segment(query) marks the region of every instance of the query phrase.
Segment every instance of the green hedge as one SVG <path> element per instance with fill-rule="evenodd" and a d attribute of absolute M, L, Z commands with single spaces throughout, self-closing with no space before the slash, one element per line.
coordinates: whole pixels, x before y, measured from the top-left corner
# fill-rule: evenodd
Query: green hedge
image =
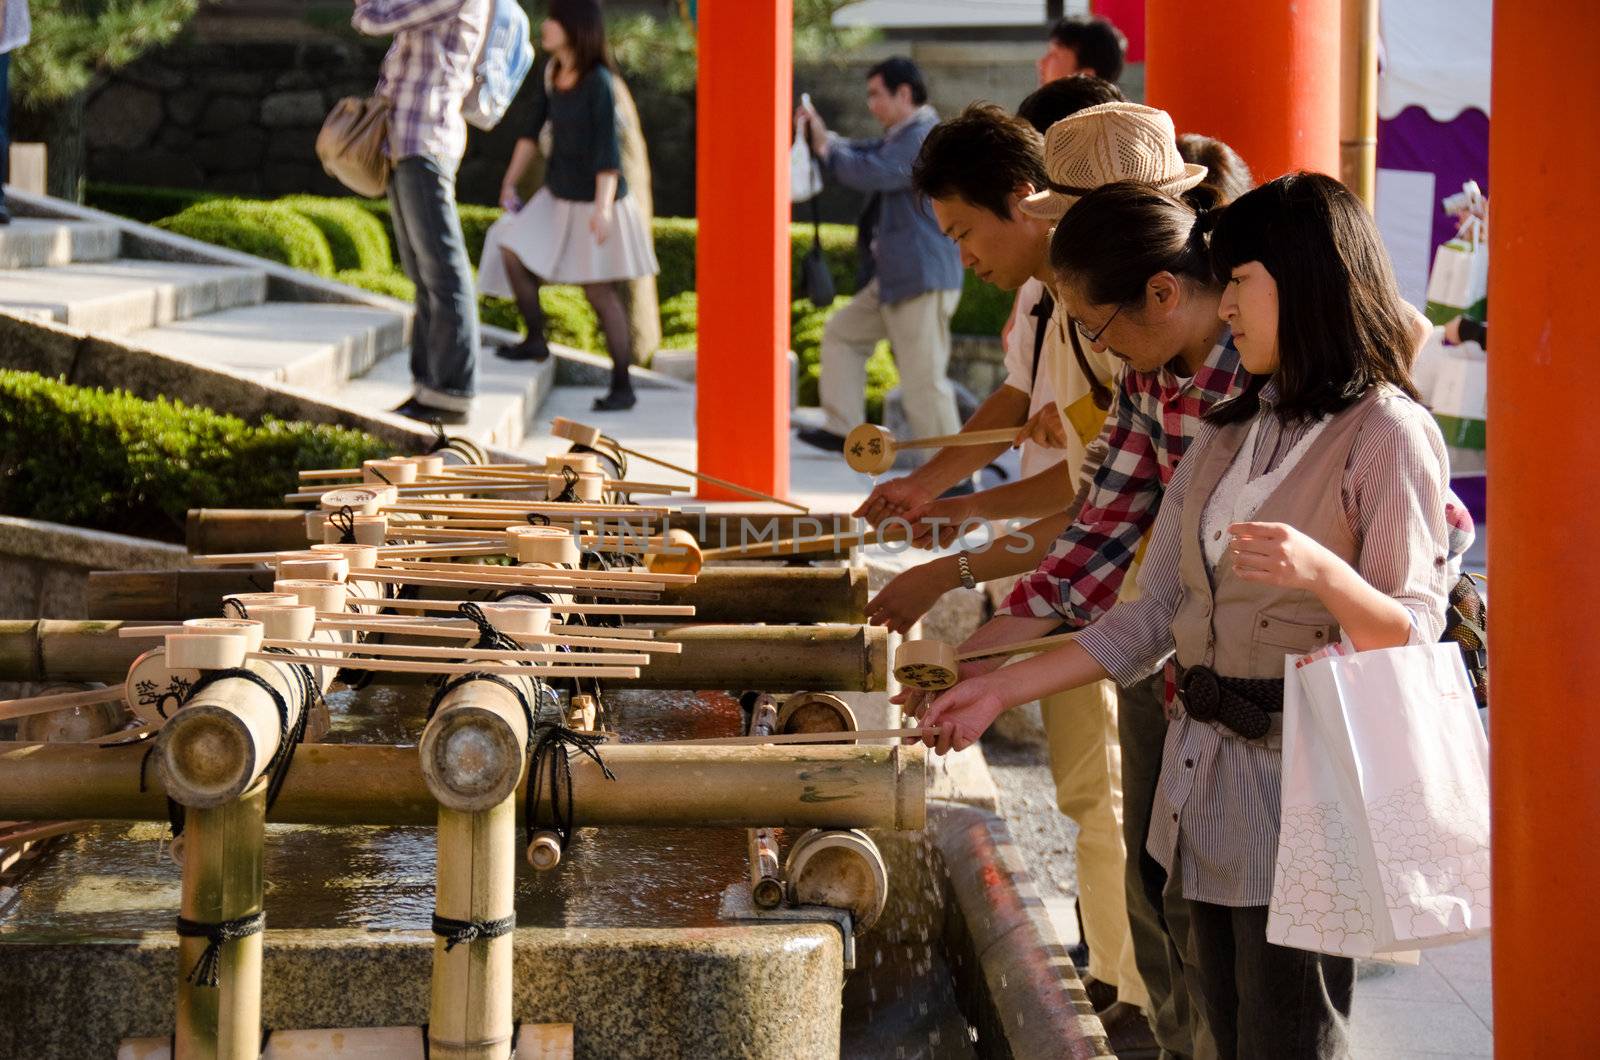
<path fill-rule="evenodd" d="M 270 259 L 292 267 L 331 277 L 335 270 L 334 258 L 327 239 L 317 225 L 290 207 L 257 201 L 238 199 L 217 199 L 196 203 L 175 216 L 156 222 L 156 226 L 186 236 Z"/>
<path fill-rule="evenodd" d="M 123 393 L 76 387 L 32 373 L 0 370 L 0 511 L 50 521 L 172 541 L 183 541 L 186 512 L 191 507 L 280 507 L 284 493 L 294 490 L 300 468 L 354 466 L 364 459 L 391 454 L 391 447 L 364 433 L 337 427 L 266 419 L 255 427 L 236 417 L 168 400 L 147 401 Z M 63 463 L 61 454 L 71 454 L 70 468 Z"/>
<path fill-rule="evenodd" d="M 294 196 L 276 201 L 276 205 L 291 209 L 316 225 L 328 243 L 336 269 L 381 272 L 393 268 L 394 260 L 384 224 L 370 213 L 352 202 L 308 196 Z"/>

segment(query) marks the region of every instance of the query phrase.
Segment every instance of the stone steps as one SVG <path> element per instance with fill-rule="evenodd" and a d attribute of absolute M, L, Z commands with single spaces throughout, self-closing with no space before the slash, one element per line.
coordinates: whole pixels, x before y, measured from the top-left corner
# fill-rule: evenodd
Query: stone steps
<path fill-rule="evenodd" d="M 267 280 L 264 272 L 242 268 L 121 259 L 110 261 L 0 270 L 0 308 L 102 334 L 123 335 L 240 306 L 260 305 L 266 298 Z"/>
<path fill-rule="evenodd" d="M 411 393 L 408 343 L 410 308 L 371 303 L 352 292 L 347 303 L 336 286 L 264 261 L 257 269 L 237 255 L 221 255 L 222 265 L 193 243 L 123 224 L 117 219 L 49 199 L 40 203 L 51 216 L 17 216 L 9 227 L 0 227 L 0 312 L 73 328 L 135 351 L 147 351 L 309 395 L 380 422 Z M 556 380 L 555 358 L 541 365 L 498 360 L 487 346 L 480 354 L 478 398 L 469 424 L 449 429 L 503 450 L 521 446 Z M 301 289 L 300 300 L 268 301 Z M 148 257 L 121 257 L 126 248 Z"/>
<path fill-rule="evenodd" d="M 41 218 L 14 217 L 10 225 L 0 227 L 0 269 L 43 268 L 77 263 L 110 261 L 118 256 L 120 249 L 120 233 L 114 225 L 89 222 L 72 222 Z"/>
<path fill-rule="evenodd" d="M 448 428 L 451 433 L 462 433 L 502 449 L 517 449 L 530 436 L 530 426 L 555 384 L 556 362 L 554 357 L 540 364 L 507 361 L 496 357 L 488 346 L 479 351 L 476 401 L 467 425 Z M 411 394 L 412 385 L 408 354 L 397 353 L 385 358 L 360 378 L 352 378 L 335 394 L 339 401 L 354 407 L 389 410 L 403 401 Z"/>
<path fill-rule="evenodd" d="M 362 374 L 403 345 L 406 320 L 401 314 L 366 306 L 323 303 L 270 302 L 260 305 L 230 309 L 189 320 L 136 331 L 125 337 L 131 345 L 214 367 L 221 367 L 265 381 L 325 392 L 338 390 L 351 378 Z"/>

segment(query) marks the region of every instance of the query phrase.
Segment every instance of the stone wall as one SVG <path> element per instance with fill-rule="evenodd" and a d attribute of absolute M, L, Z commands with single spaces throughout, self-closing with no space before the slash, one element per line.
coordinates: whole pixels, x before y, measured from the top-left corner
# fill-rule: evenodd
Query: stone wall
<path fill-rule="evenodd" d="M 86 119 L 90 181 L 182 187 L 265 196 L 299 193 L 346 194 L 322 169 L 313 154 L 317 132 L 329 108 L 344 95 L 368 95 L 375 84 L 385 45 L 330 33 L 319 39 L 277 42 L 186 42 L 157 51 L 99 84 L 89 98 Z M 797 91 L 809 91 L 824 117 L 847 136 L 871 136 L 879 133 L 864 104 L 865 71 L 875 62 L 894 53 L 908 53 L 923 66 L 935 108 L 950 115 L 977 98 L 1013 107 L 1034 87 L 1036 44 L 1006 42 L 898 42 L 877 44 L 825 65 L 801 66 L 794 75 Z M 658 216 L 694 215 L 694 95 L 665 91 L 645 80 L 630 78 L 652 160 Z M 457 189 L 463 202 L 493 203 L 516 137 L 527 129 L 527 103 L 518 101 L 496 131 L 471 131 Z M 832 187 L 819 200 L 824 220 L 853 221 L 862 206 L 859 194 Z M 1135 69 L 1126 80 L 1142 85 L 1142 71 Z"/>

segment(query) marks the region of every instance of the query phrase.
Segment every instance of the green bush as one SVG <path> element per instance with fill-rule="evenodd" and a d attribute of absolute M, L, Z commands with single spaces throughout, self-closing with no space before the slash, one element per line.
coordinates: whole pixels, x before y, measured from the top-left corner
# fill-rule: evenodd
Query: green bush
<path fill-rule="evenodd" d="M 317 226 L 291 208 L 271 203 L 238 199 L 215 199 L 194 204 L 175 216 L 157 222 L 156 226 L 176 233 L 274 260 L 289 266 L 325 276 L 333 276 L 334 260 L 327 240 Z"/>
<path fill-rule="evenodd" d="M 291 209 L 316 225 L 328 242 L 336 269 L 380 272 L 393 268 L 394 261 L 389 240 L 382 222 L 370 213 L 349 202 L 306 195 L 278 200 L 277 205 Z"/>
<path fill-rule="evenodd" d="M 152 223 L 180 212 L 193 204 L 223 197 L 216 193 L 198 190 L 89 182 L 85 186 L 85 205 L 145 223 Z"/>
<path fill-rule="evenodd" d="M 255 427 L 236 417 L 167 400 L 147 401 L 121 392 L 79 388 L 34 373 L 0 370 L 0 510 L 20 516 L 181 542 L 189 507 L 280 507 L 284 493 L 294 490 L 300 469 L 354 466 L 364 459 L 389 455 L 392 449 L 374 437 L 345 428 L 267 419 Z M 71 473 L 64 473 L 63 453 L 73 454 Z"/>
<path fill-rule="evenodd" d="M 481 259 L 486 235 L 489 227 L 499 219 L 503 212 L 499 207 L 495 207 L 467 204 L 458 204 L 458 211 L 465 245 L 469 259 L 475 266 Z"/>
<path fill-rule="evenodd" d="M 657 279 L 658 296 L 663 304 L 680 295 L 695 290 L 696 221 L 691 218 L 655 218 L 652 228 L 656 256 L 660 269 Z"/>
<path fill-rule="evenodd" d="M 338 281 L 374 293 L 410 302 L 415 300 L 415 286 L 403 273 L 396 271 L 369 271 L 354 269 L 340 271 L 335 277 Z"/>
<path fill-rule="evenodd" d="M 662 348 L 677 349 L 694 347 L 697 343 L 698 317 L 696 291 L 684 291 L 659 303 L 662 334 Z"/>

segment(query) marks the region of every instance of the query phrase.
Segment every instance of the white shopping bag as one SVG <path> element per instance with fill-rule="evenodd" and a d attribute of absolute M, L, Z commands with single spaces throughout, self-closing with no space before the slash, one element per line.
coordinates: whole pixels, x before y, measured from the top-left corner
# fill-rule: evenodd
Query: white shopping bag
<path fill-rule="evenodd" d="M 1427 400 L 1447 444 L 1451 449 L 1486 450 L 1487 382 L 1487 361 L 1483 350 L 1475 342 L 1446 348 L 1443 355 L 1428 365 L 1430 388 Z"/>
<path fill-rule="evenodd" d="M 1295 657 L 1286 658 L 1282 819 L 1266 937 L 1276 944 L 1343 956 L 1393 959 L 1408 951 L 1442 945 L 1487 933 L 1490 924 L 1488 763 L 1487 743 L 1457 646 L 1439 643 L 1328 657 L 1297 667 Z"/>
<path fill-rule="evenodd" d="M 1483 320 L 1487 291 L 1488 253 L 1486 244 L 1471 237 L 1459 236 L 1438 247 L 1430 273 L 1424 313 L 1431 322 L 1442 325 L 1457 316 L 1467 314 Z"/>
<path fill-rule="evenodd" d="M 812 153 L 805 137 L 805 125 L 797 125 L 791 150 L 790 161 L 791 202 L 796 203 L 808 201 L 822 191 L 824 182 L 821 164 Z"/>

